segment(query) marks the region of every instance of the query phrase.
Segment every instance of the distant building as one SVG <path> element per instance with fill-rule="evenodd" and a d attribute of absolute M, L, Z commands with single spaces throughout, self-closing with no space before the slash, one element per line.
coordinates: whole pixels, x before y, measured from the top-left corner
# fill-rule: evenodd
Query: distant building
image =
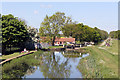
<path fill-rule="evenodd" d="M 75 43 L 75 38 L 68 38 L 62 37 L 60 38 L 56 38 L 54 44 L 57 45 L 63 45 L 65 43 Z M 41 41 L 50 41 L 50 39 L 46 37 L 40 37 Z"/>
<path fill-rule="evenodd" d="M 75 38 L 56 38 L 55 41 L 55 43 L 53 44 L 58 45 L 63 45 L 63 44 L 68 42 L 71 43 L 75 43 Z"/>

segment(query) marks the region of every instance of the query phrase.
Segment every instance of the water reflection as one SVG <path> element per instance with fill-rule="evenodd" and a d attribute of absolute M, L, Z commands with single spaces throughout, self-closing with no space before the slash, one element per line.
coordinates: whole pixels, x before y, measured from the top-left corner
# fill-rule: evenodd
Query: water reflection
<path fill-rule="evenodd" d="M 68 59 L 61 63 L 60 62 L 60 56 L 56 56 L 54 51 L 51 55 L 45 56 L 44 56 L 42 60 L 43 62 L 39 67 L 40 71 L 43 72 L 44 77 L 47 78 L 58 78 L 69 77 L 70 73 L 70 66 L 68 66 Z"/>
<path fill-rule="evenodd" d="M 84 57 L 88 56 L 90 54 L 84 54 L 77 52 L 73 52 L 68 51 L 64 52 L 45 52 L 41 54 L 40 53 L 34 54 L 25 58 L 21 59 L 18 63 L 19 66 L 15 66 L 13 65 L 15 63 L 11 62 L 10 65 L 12 65 L 14 66 L 11 66 L 11 68 L 5 68 L 3 71 L 4 77 L 9 76 L 9 77 L 20 78 L 82 78 L 82 75 L 77 68 L 77 66 L 81 58 Z M 5 64 L 5 66 L 9 65 L 9 64 Z M 15 76 L 8 75 L 11 74 Z M 9 71 L 9 74 L 6 72 Z M 14 59 L 13 61 L 15 62 Z M 22 61 L 24 62 L 20 62 L 21 61 Z M 24 66 L 23 64 L 24 63 Z"/>

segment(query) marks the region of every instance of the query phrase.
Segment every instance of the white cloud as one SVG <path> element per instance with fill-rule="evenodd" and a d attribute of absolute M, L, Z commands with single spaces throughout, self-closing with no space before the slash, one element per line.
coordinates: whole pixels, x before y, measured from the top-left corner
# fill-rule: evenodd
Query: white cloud
<path fill-rule="evenodd" d="M 38 14 L 38 11 L 36 10 L 34 10 L 34 14 Z"/>
<path fill-rule="evenodd" d="M 54 6 L 52 5 L 40 5 L 41 8 L 52 8 Z"/>

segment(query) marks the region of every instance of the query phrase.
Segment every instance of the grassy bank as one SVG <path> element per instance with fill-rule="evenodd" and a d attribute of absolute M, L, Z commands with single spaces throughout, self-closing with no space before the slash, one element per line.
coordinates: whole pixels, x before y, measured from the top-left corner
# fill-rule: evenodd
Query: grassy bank
<path fill-rule="evenodd" d="M 4 80 L 8 80 L 6 79 L 8 78 L 22 78 L 22 76 L 24 76 L 27 72 L 29 74 L 35 71 L 34 67 L 30 67 L 33 66 L 41 65 L 40 64 L 41 60 L 38 60 L 42 58 L 41 53 L 42 55 L 43 51 L 38 51 L 32 54 L 27 55 L 19 58 L 14 59 L 4 64 L 3 64 L 1 68 L 2 68 L 2 77 Z M 13 80 L 15 79 L 10 79 Z M 3 78 L 7 78 L 5 79 Z"/>
<path fill-rule="evenodd" d="M 50 49 L 55 48 L 63 48 L 63 46 L 49 46 L 48 48 Z"/>
<path fill-rule="evenodd" d="M 90 54 L 91 55 L 85 58 L 80 60 L 78 67 L 78 69 L 82 72 L 83 76 L 83 77 L 88 78 L 117 78 L 118 76 L 118 56 L 110 53 L 107 51 L 103 49 L 101 49 L 95 46 L 91 47 L 88 47 L 87 50 Z"/>
<path fill-rule="evenodd" d="M 105 45 L 100 48 L 102 48 L 109 52 L 110 53 L 116 55 L 118 55 L 118 51 L 120 48 L 118 46 L 118 40 L 112 39 L 110 42 L 111 46 L 110 44 L 110 47 L 105 46 Z M 120 40 L 119 39 L 119 41 L 120 41 Z"/>
<path fill-rule="evenodd" d="M 0 57 L 0 59 L 4 59 L 2 60 L 7 59 L 14 57 L 24 54 L 25 54 L 27 53 L 23 53 L 15 52 L 15 53 L 7 55 L 2 55 L 2 57 Z M 35 51 L 31 51 L 29 52 L 33 52 Z"/>
<path fill-rule="evenodd" d="M 7 59 L 18 56 L 23 54 L 27 54 L 25 53 L 15 52 L 15 53 L 7 55 L 2 55 L 2 57 L 0 57 L 0 59 L 4 60 Z M 63 48 L 63 46 L 52 46 L 48 47 L 49 49 L 56 48 Z M 33 52 L 35 51 L 31 51 L 29 52 Z"/>

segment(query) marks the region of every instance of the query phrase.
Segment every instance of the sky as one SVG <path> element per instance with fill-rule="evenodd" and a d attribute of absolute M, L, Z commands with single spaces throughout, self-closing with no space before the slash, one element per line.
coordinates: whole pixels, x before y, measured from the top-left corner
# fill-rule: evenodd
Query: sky
<path fill-rule="evenodd" d="M 16 17 L 18 17 L 25 20 L 27 25 L 39 29 L 40 27 L 41 22 L 43 21 L 46 15 L 50 16 L 54 14 L 54 13 L 59 11 L 60 12 L 64 12 L 66 16 L 70 16 L 73 20 L 78 22 L 79 23 L 83 23 L 84 25 L 88 25 L 90 27 L 95 28 L 93 27 L 98 27 L 100 29 L 104 30 L 108 32 L 118 30 L 118 2 L 2 2 L 2 15 L 12 14 Z"/>

